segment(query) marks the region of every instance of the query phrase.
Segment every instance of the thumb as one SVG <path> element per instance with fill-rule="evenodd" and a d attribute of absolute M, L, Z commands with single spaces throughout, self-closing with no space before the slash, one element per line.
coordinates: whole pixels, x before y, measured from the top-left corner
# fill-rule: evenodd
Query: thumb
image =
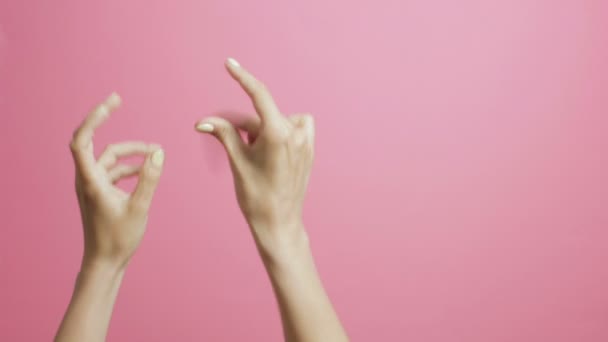
<path fill-rule="evenodd" d="M 199 122 L 196 126 L 196 130 L 200 132 L 211 134 L 217 138 L 224 147 L 231 160 L 234 160 L 240 158 L 243 152 L 245 146 L 240 134 L 235 126 L 226 119 L 218 117 L 211 117 Z"/>
<path fill-rule="evenodd" d="M 134 208 L 146 211 L 149 209 L 151 203 L 161 175 L 165 158 L 164 151 L 156 145 L 148 155 L 141 169 L 137 185 L 131 196 L 131 204 Z"/>

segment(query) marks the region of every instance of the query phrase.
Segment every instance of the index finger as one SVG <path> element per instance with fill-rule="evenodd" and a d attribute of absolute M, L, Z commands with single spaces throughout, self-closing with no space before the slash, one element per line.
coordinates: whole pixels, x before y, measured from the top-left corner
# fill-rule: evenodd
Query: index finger
<path fill-rule="evenodd" d="M 100 126 L 108 117 L 111 112 L 120 106 L 121 100 L 117 93 L 112 93 L 106 100 L 95 107 L 87 116 L 75 132 L 70 146 L 77 170 L 85 179 L 90 179 L 95 165 L 95 158 L 93 152 L 93 144 L 92 140 L 96 128 Z"/>
<path fill-rule="evenodd" d="M 272 96 L 263 83 L 256 79 L 253 75 L 240 65 L 237 61 L 232 58 L 228 58 L 226 61 L 226 67 L 232 78 L 236 80 L 251 99 L 256 110 L 261 119 L 263 124 L 274 122 L 282 118 L 282 116 Z"/>

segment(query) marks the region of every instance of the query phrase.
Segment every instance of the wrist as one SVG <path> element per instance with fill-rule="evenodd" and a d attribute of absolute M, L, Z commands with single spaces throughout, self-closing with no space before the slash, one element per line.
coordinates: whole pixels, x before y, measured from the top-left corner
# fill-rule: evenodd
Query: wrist
<path fill-rule="evenodd" d="M 115 260 L 108 258 L 97 257 L 85 255 L 82 260 L 80 272 L 88 274 L 102 274 L 115 276 L 122 275 L 125 271 L 127 263 L 126 262 L 122 262 L 117 259 Z"/>
<path fill-rule="evenodd" d="M 309 241 L 308 235 L 301 220 L 280 224 L 260 226 L 255 224 L 251 226 L 259 253 L 265 266 L 274 268 L 281 267 L 288 265 L 310 254 Z"/>

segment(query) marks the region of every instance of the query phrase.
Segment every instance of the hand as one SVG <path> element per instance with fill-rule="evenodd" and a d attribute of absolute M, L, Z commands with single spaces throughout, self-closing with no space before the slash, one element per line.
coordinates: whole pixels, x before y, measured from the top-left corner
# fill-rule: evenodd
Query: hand
<path fill-rule="evenodd" d="M 120 106 L 120 96 L 113 94 L 95 108 L 87 117 L 76 131 L 70 146 L 76 167 L 76 190 L 80 208 L 84 231 L 84 253 L 83 264 L 101 262 L 124 268 L 140 243 L 145 230 L 150 205 L 161 174 L 164 158 L 164 151 L 157 145 L 151 145 L 140 142 L 127 142 L 108 146 L 99 158 L 95 160 L 92 140 L 95 129 L 107 119 L 112 111 Z M 135 190 L 130 194 L 115 186 L 118 181 L 124 178 L 139 175 L 139 180 Z M 119 158 L 140 154 L 146 157 L 143 165 L 127 165 L 118 163 Z"/>
<path fill-rule="evenodd" d="M 251 99 L 258 115 L 242 122 L 232 123 L 221 117 L 209 117 L 199 122 L 196 127 L 199 131 L 213 134 L 224 146 L 229 157 L 239 205 L 252 231 L 258 245 L 263 253 L 274 253 L 281 244 L 306 237 L 302 222 L 302 207 L 313 161 L 314 121 L 309 114 L 294 115 L 287 117 L 281 114 L 270 93 L 263 84 L 234 60 L 228 59 L 226 66 L 229 73 L 241 86 Z M 248 142 L 242 140 L 238 128 L 248 133 Z"/>
<path fill-rule="evenodd" d="M 302 219 L 302 208 L 313 160 L 314 126 L 312 117 L 306 114 L 283 116 L 265 86 L 234 60 L 228 59 L 226 65 L 228 71 L 250 97 L 258 115 L 232 123 L 221 117 L 206 118 L 196 125 L 197 130 L 212 134 L 222 143 L 229 157 L 239 205 L 250 227 L 271 282 L 280 311 L 285 341 L 293 342 L 326 341 L 348 341 L 348 337 L 323 287 L 312 257 Z M 239 130 L 245 131 L 248 136 L 247 143 L 242 139 Z"/>

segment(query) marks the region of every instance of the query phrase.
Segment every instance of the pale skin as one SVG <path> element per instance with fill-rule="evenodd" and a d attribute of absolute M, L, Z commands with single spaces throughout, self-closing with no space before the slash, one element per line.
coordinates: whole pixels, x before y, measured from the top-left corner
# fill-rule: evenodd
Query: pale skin
<path fill-rule="evenodd" d="M 247 222 L 271 282 L 280 311 L 285 341 L 292 342 L 348 341 L 347 335 L 323 287 L 315 266 L 302 216 L 302 208 L 314 155 L 314 123 L 310 114 L 282 115 L 267 88 L 236 61 L 228 59 L 225 66 L 228 72 L 252 100 L 257 115 L 240 122 L 232 122 L 220 117 L 208 117 L 196 124 L 196 131 L 215 136 L 224 147 L 230 161 L 238 203 Z M 76 167 L 77 189 L 85 235 L 84 257 L 72 299 L 56 337 L 55 341 L 104 341 L 118 290 L 125 271 L 144 234 L 150 204 L 162 170 L 164 154 L 158 145 L 139 143 L 118 144 L 103 153 L 97 161 L 93 156 L 92 137 L 94 130 L 120 102 L 116 95 L 111 97 L 94 110 L 75 133 L 72 146 Z M 139 176 L 139 182 L 133 194 L 127 194 L 112 184 L 126 176 Z M 142 153 L 147 158 L 140 168 L 118 164 L 119 157 Z M 248 139 L 243 141 L 238 130 L 246 132 Z"/>
<path fill-rule="evenodd" d="M 128 263 L 144 235 L 149 209 L 155 189 L 161 175 L 164 158 L 164 154 L 158 145 L 148 144 L 140 142 L 128 142 L 108 146 L 98 159 L 94 158 L 92 140 L 95 129 L 109 117 L 110 113 L 120 105 L 120 98 L 114 94 L 94 108 L 75 132 L 70 146 L 75 164 L 76 174 L 76 190 L 82 218 L 84 238 L 84 250 L 82 262 L 71 301 L 54 341 L 105 341 L 106 336 L 115 300 Z M 114 185 L 120 180 L 132 176 L 139 176 L 138 183 L 133 193 L 129 194 Z M 143 165 L 135 166 L 118 163 L 120 158 L 138 154 L 146 157 Z"/>

